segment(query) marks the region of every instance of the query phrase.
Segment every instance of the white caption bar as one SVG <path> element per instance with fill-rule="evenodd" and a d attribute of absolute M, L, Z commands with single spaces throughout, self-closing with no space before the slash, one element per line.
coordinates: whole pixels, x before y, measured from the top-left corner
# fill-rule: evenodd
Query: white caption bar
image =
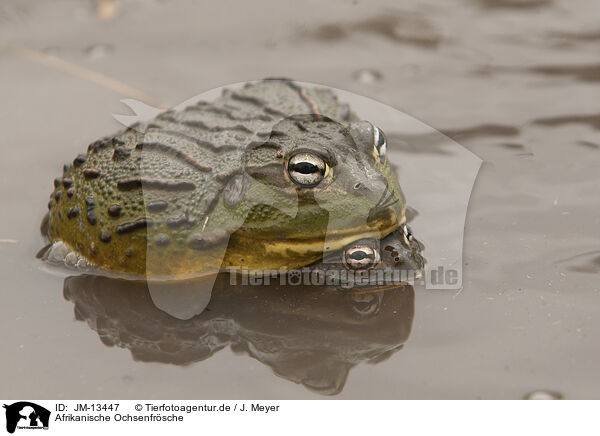
<path fill-rule="evenodd" d="M 123 434 L 130 432 L 147 435 L 182 434 L 206 434 L 213 431 L 217 434 L 259 434 L 263 435 L 300 434 L 387 434 L 432 435 L 436 434 L 487 435 L 525 434 L 530 435 L 598 434 L 597 424 L 593 418 L 598 407 L 597 401 L 551 401 L 547 402 L 503 401 L 223 401 L 172 401 L 168 400 L 110 401 L 87 401 L 3 400 L 4 412 L 2 433 L 23 436 L 41 434 L 34 430 L 43 430 L 43 435 L 92 435 Z"/>

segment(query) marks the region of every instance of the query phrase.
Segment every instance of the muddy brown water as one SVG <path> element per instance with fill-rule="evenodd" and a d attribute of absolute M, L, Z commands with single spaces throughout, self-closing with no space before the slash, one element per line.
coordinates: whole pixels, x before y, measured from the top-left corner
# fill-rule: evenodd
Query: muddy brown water
<path fill-rule="evenodd" d="M 293 6 L 267 1 L 230 7 L 214 5 L 209 9 L 193 2 L 123 1 L 115 17 L 101 19 L 89 3 L 58 1 L 49 4 L 8 0 L 0 6 L 0 41 L 5 44 L 0 52 L 0 123 L 2 130 L 0 245 L 2 287 L 0 312 L 3 352 L 0 374 L 1 397 L 12 398 L 323 398 L 427 398 L 522 398 L 534 391 L 555 392 L 565 398 L 597 398 L 600 386 L 596 375 L 600 351 L 600 231 L 600 116 L 597 6 L 593 0 L 565 2 L 530 0 L 404 1 L 402 8 L 386 2 L 297 2 Z M 190 323 L 171 317 L 155 307 L 144 287 L 134 289 L 120 302 L 121 282 L 106 286 L 105 279 L 54 275 L 40 269 L 33 257 L 42 244 L 38 230 L 54 176 L 88 143 L 121 127 L 110 115 L 128 112 L 118 100 L 135 96 L 126 91 L 133 87 L 157 102 L 173 105 L 214 87 L 269 76 L 284 76 L 346 90 L 386 103 L 447 135 L 483 160 L 470 200 L 464 231 L 462 289 L 452 291 L 403 288 L 381 294 L 321 296 L 315 288 L 312 300 L 266 288 L 239 295 L 230 290 L 213 295 L 207 310 Z M 431 168 L 429 172 L 406 169 L 412 183 L 407 199 L 420 211 L 414 223 L 435 244 L 449 233 L 443 211 L 427 214 L 427 186 L 444 167 L 449 152 L 443 137 L 399 130 L 393 134 L 396 157 Z M 440 255 L 430 244 L 429 256 Z M 253 295 L 254 305 L 242 304 Z M 316 343 L 321 331 L 327 340 Z"/>

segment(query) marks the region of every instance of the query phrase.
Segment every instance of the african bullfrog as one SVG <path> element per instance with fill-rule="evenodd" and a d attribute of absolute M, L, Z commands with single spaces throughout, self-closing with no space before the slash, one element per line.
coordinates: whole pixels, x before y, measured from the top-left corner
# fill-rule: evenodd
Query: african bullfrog
<path fill-rule="evenodd" d="M 407 224 L 402 224 L 400 227 L 382 239 L 367 238 L 355 241 L 337 252 L 329 254 L 322 259 L 304 268 L 309 270 L 315 282 L 318 274 L 328 283 L 344 288 L 365 289 L 383 289 L 403 283 L 413 283 L 422 276 L 426 261 L 421 253 L 424 249 L 424 245 L 413 236 L 412 231 Z"/>
<path fill-rule="evenodd" d="M 405 198 L 387 158 L 385 136 L 379 128 L 359 118 L 328 89 L 303 87 L 285 78 L 249 83 L 237 90 L 227 89 L 211 103 L 199 102 L 179 111 L 169 110 L 144 123 L 138 123 L 115 135 L 96 141 L 64 168 L 62 177 L 55 179 L 46 225 L 46 235 L 52 244 L 47 257 L 100 271 L 125 273 L 161 279 L 188 278 L 234 266 L 265 269 L 294 268 L 309 264 L 359 239 L 385 236 L 405 222 Z"/>

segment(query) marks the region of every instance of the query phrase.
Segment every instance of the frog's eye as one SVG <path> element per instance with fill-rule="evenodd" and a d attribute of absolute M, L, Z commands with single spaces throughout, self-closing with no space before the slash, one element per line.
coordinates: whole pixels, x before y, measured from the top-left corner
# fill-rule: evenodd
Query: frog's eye
<path fill-rule="evenodd" d="M 287 169 L 289 175 L 293 182 L 303 187 L 313 187 L 319 184 L 327 175 L 329 171 L 329 166 L 322 158 L 315 154 L 306 152 L 302 152 L 292 156 L 289 160 Z"/>
<path fill-rule="evenodd" d="M 343 253 L 343 263 L 347 268 L 357 270 L 362 270 L 371 268 L 378 264 L 380 259 L 378 251 L 369 246 L 363 245 L 357 245 L 347 249 Z"/>
<path fill-rule="evenodd" d="M 382 162 L 384 162 L 386 157 L 387 151 L 387 141 L 385 136 L 383 132 L 380 128 L 376 127 L 373 129 L 374 135 L 374 145 L 376 153 Z"/>
<path fill-rule="evenodd" d="M 407 248 L 411 248 L 411 242 L 414 240 L 413 235 L 411 230 L 409 226 L 405 224 L 402 227 L 403 242 Z"/>

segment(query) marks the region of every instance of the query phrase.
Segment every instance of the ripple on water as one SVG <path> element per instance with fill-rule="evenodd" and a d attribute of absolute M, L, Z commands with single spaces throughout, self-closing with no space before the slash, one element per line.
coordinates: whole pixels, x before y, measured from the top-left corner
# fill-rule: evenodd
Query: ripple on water
<path fill-rule="evenodd" d="M 373 84 L 379 82 L 384 78 L 381 72 L 375 69 L 369 68 L 363 68 L 365 69 L 360 69 L 356 71 L 352 74 L 353 79 L 364 84 Z"/>
<path fill-rule="evenodd" d="M 113 45 L 101 43 L 97 43 L 89 46 L 84 51 L 86 56 L 91 59 L 98 59 L 103 58 L 113 53 L 115 49 Z"/>
<path fill-rule="evenodd" d="M 442 41 L 442 36 L 428 19 L 422 15 L 411 12 L 404 11 L 392 14 L 387 13 L 377 15 L 357 21 L 344 23 L 338 21 L 321 25 L 309 32 L 309 35 L 323 42 L 335 41 L 344 39 L 355 33 L 366 33 L 386 38 L 395 42 L 431 49 L 437 48 Z"/>
<path fill-rule="evenodd" d="M 484 7 L 489 8 L 495 8 L 518 9 L 533 9 L 542 7 L 549 6 L 553 3 L 553 0 L 477 0 L 478 3 Z"/>
<path fill-rule="evenodd" d="M 600 251 L 592 251 L 569 257 L 569 258 L 559 260 L 554 264 L 564 265 L 566 270 L 573 272 L 579 273 L 596 274 L 600 273 Z"/>

